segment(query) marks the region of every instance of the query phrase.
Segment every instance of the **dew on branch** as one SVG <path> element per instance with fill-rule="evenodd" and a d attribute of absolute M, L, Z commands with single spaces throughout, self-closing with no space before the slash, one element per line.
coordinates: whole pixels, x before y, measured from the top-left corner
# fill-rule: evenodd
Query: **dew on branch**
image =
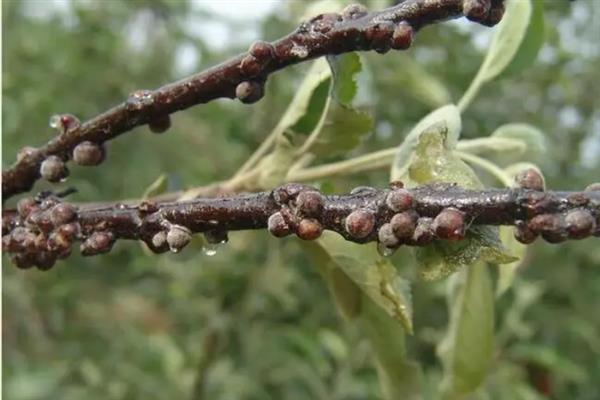
<path fill-rule="evenodd" d="M 49 122 L 49 126 L 57 131 L 61 134 L 80 127 L 81 123 L 78 118 L 71 114 L 55 114 L 50 117 Z"/>

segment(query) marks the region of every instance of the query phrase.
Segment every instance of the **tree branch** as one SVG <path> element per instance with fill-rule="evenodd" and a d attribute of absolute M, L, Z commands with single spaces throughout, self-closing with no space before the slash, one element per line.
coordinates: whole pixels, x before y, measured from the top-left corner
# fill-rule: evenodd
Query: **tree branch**
<path fill-rule="evenodd" d="M 219 98 L 237 98 L 244 103 L 253 103 L 262 97 L 264 84 L 269 75 L 288 66 L 319 57 L 353 51 L 372 50 L 383 53 L 391 49 L 405 49 L 410 46 L 414 32 L 425 26 L 442 20 L 464 16 L 488 26 L 494 25 L 501 19 L 504 9 L 503 0 L 407 0 L 390 8 L 369 13 L 362 6 L 352 5 L 340 13 L 323 14 L 301 24 L 297 30 L 287 36 L 271 43 L 259 42 L 253 43 L 248 52 L 205 71 L 152 91 L 140 90 L 132 93 L 125 102 L 82 124 L 74 117 L 68 114 L 58 116 L 51 122 L 61 133 L 39 148 L 27 147 L 19 152 L 16 162 L 9 168 L 2 171 L 2 195 L 4 200 L 31 189 L 40 176 L 52 182 L 64 179 L 69 173 L 64 163 L 71 159 L 81 165 L 97 165 L 104 159 L 103 143 L 139 126 L 148 124 L 152 131 L 159 133 L 168 129 L 170 125 L 169 115 L 178 111 Z"/>
<path fill-rule="evenodd" d="M 83 255 L 93 255 L 108 252 L 117 239 L 142 240 L 153 252 L 179 251 L 189 243 L 192 234 L 203 232 L 210 243 L 225 242 L 229 231 L 267 228 L 276 238 L 294 234 L 305 240 L 313 240 L 319 237 L 324 229 L 337 232 L 349 241 L 360 243 L 376 241 L 393 250 L 401 245 L 424 246 L 436 239 L 457 241 L 464 239 L 468 227 L 475 225 L 512 225 L 516 227 L 516 238 L 525 243 L 532 243 L 539 234 L 548 242 L 557 243 L 569 239 L 582 239 L 593 235 L 600 236 L 600 187 L 596 184 L 581 192 L 556 192 L 523 188 L 507 189 L 466 190 L 451 184 L 433 184 L 405 190 L 400 182 L 393 182 L 388 189 L 359 188 L 346 195 L 325 196 L 312 187 L 296 183 L 286 184 L 272 191 L 229 197 L 158 203 L 145 201 L 135 205 L 115 204 L 92 208 L 83 206 L 78 208 L 53 196 L 35 199 L 29 198 L 20 200 L 17 210 L 3 210 L 3 249 L 14 254 L 13 260 L 19 267 L 49 269 L 57 259 L 67 257 L 74 241 L 82 241 L 80 248 Z M 521 183 L 535 186 L 539 183 L 530 178 Z"/>

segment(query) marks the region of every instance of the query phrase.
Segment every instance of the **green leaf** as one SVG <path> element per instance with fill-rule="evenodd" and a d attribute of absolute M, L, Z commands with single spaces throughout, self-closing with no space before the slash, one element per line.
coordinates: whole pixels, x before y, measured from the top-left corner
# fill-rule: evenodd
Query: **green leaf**
<path fill-rule="evenodd" d="M 492 286 L 487 264 L 477 263 L 464 269 L 458 274 L 454 275 L 448 298 L 450 321 L 447 333 L 438 348 L 438 353 L 442 361 L 444 369 L 444 378 L 442 384 L 442 398 L 450 399 L 461 398 L 476 389 L 483 382 L 491 363 L 494 345 L 494 308 Z"/>
<path fill-rule="evenodd" d="M 361 290 L 352 279 L 350 279 L 343 269 L 332 263 L 327 272 L 327 280 L 329 288 L 334 298 L 338 310 L 345 319 L 352 319 L 360 315 L 362 304 L 361 299 L 362 297 Z"/>
<path fill-rule="evenodd" d="M 400 87 L 415 99 L 432 108 L 437 108 L 451 102 L 451 94 L 441 80 L 436 76 L 427 71 L 425 67 L 413 60 L 412 56 L 403 55 L 399 57 L 400 64 L 398 68 L 398 73 L 394 74 L 394 79 L 390 83 L 396 87 Z"/>
<path fill-rule="evenodd" d="M 496 138 L 500 139 L 514 139 L 519 140 L 525 144 L 525 152 L 504 152 L 497 155 L 498 161 L 505 165 L 512 162 L 515 162 L 523 158 L 523 153 L 527 154 L 527 160 L 537 160 L 546 153 L 546 141 L 543 132 L 537 128 L 531 125 L 523 123 L 510 123 L 498 127 L 492 134 L 490 139 Z"/>
<path fill-rule="evenodd" d="M 317 242 L 318 246 L 313 243 L 305 244 L 318 270 L 326 280 L 343 315 L 357 321 L 369 340 L 376 358 L 376 364 L 383 395 L 385 400 L 408 399 L 420 400 L 422 373 L 419 365 L 406 359 L 405 340 L 405 329 L 412 333 L 412 306 L 408 282 L 399 277 L 388 259 L 382 259 L 372 245 L 359 245 L 347 242 L 340 236 L 331 232 L 325 232 Z"/>
<path fill-rule="evenodd" d="M 333 76 L 334 84 L 333 83 L 332 97 L 339 103 L 349 108 L 354 99 L 358 90 L 357 81 L 356 82 L 357 74 L 362 71 L 362 66 L 359 54 L 354 52 L 335 56 L 328 56 L 327 60 L 330 66 Z"/>
<path fill-rule="evenodd" d="M 525 36 L 517 52 L 512 61 L 502 74 L 502 77 L 515 75 L 533 64 L 545 40 L 545 29 L 543 7 L 542 0 L 531 0 L 533 8 Z"/>
<path fill-rule="evenodd" d="M 398 149 L 391 170 L 391 180 L 398 180 L 403 178 L 407 173 L 413 157 L 420 135 L 425 131 L 435 126 L 439 129 L 445 130 L 447 139 L 447 144 L 451 149 L 457 144 L 461 129 L 461 118 L 459 109 L 454 105 L 447 105 L 432 112 L 419 121 L 408 134 Z"/>
<path fill-rule="evenodd" d="M 328 95 L 331 78 L 331 70 L 327 63 L 324 59 L 318 59 L 312 65 L 309 71 L 279 122 L 276 128 L 279 132 L 283 133 L 292 126 L 297 125 L 296 129 L 307 133 L 311 131 L 310 121 L 316 124 L 322 112 Z M 302 117 L 306 120 L 301 121 Z M 307 114 L 311 115 L 308 118 Z"/>
<path fill-rule="evenodd" d="M 498 25 L 485 58 L 476 79 L 480 79 L 484 82 L 488 82 L 496 77 L 505 70 L 514 59 L 524 41 L 532 15 L 532 5 L 530 0 L 507 1 L 506 11 L 502 20 Z"/>
<path fill-rule="evenodd" d="M 510 72 L 514 73 L 525 67 L 534 60 L 543 41 L 543 18 L 540 4 L 535 10 L 530 0 L 514 0 L 507 2 L 506 11 L 502 20 L 498 25 L 493 36 L 484 60 L 471 84 L 459 102 L 459 107 L 463 112 L 472 101 L 483 84 L 492 80 L 507 71 L 512 62 L 516 63 Z M 532 36 L 526 40 L 527 35 Z"/>
<path fill-rule="evenodd" d="M 380 256 L 375 245 L 370 244 L 364 245 L 358 245 L 347 241 L 338 234 L 327 231 L 316 241 L 327 253 L 333 261 L 372 301 L 383 309 L 387 314 L 401 323 L 408 332 L 412 334 L 412 301 L 408 282 L 400 277 L 396 269 L 389 260 Z"/>
<path fill-rule="evenodd" d="M 407 359 L 405 347 L 405 334 L 402 328 L 393 320 L 376 304 L 368 297 L 363 298 L 364 309 L 360 321 L 363 329 L 366 333 L 376 358 L 379 380 L 382 391 L 383 399 L 390 400 L 402 399 L 407 400 L 416 400 L 421 399 L 422 372 L 419 364 Z"/>
<path fill-rule="evenodd" d="M 374 122 L 372 117 L 369 113 L 350 108 L 340 105 L 333 105 L 330 109 L 322 127 L 321 131 L 311 148 L 311 152 L 317 156 L 328 157 L 347 153 L 359 145 L 364 137 L 373 131 Z"/>
<path fill-rule="evenodd" d="M 258 178 L 258 185 L 262 188 L 272 188 L 283 183 L 290 168 L 294 161 L 294 154 L 295 148 L 288 143 L 285 139 L 281 139 L 277 144 L 273 152 L 263 158 L 260 162 L 259 166 L 260 174 Z"/>
<path fill-rule="evenodd" d="M 521 155 L 527 150 L 527 143 L 521 139 L 497 137 L 484 137 L 475 139 L 461 140 L 459 141 L 456 148 L 458 151 L 467 152 L 474 155 L 479 154 L 514 153 Z"/>
<path fill-rule="evenodd" d="M 146 188 L 142 196 L 142 199 L 146 199 L 157 196 L 166 192 L 168 185 L 168 179 L 166 174 L 161 174 L 153 183 Z"/>
<path fill-rule="evenodd" d="M 531 343 L 532 344 L 516 344 L 509 349 L 509 353 L 512 358 L 519 360 L 528 361 L 539 366 L 546 368 L 564 379 L 576 384 L 583 384 L 589 379 L 589 375 L 586 370 L 559 353 L 556 349 L 550 347 Z"/>
<path fill-rule="evenodd" d="M 502 265 L 497 266 L 499 271 L 496 292 L 496 296 L 500 297 L 512 286 L 518 269 L 522 264 L 527 250 L 527 246 L 517 241 L 514 236 L 514 228 L 505 226 L 499 227 L 501 241 L 511 254 L 515 256 L 518 260 Z"/>
<path fill-rule="evenodd" d="M 316 127 L 323 114 L 327 112 L 328 104 L 328 97 L 330 92 L 331 80 L 327 79 L 317 85 L 311 93 L 308 103 L 306 103 L 306 107 L 302 109 L 302 115 L 298 114 L 299 118 L 294 124 L 286 125 L 286 129 L 285 133 L 292 137 L 296 134 L 307 135 Z"/>

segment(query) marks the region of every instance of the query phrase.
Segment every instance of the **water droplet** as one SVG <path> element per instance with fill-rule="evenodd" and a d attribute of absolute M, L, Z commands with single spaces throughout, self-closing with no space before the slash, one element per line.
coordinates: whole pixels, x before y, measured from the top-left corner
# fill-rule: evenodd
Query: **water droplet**
<path fill-rule="evenodd" d="M 386 246 L 381 243 L 378 243 L 377 249 L 379 254 L 384 257 L 389 257 L 393 255 L 396 249 L 392 248 Z"/>
<path fill-rule="evenodd" d="M 217 251 L 218 244 L 206 243 L 203 246 L 202 250 L 203 252 L 206 256 L 212 256 L 216 255 Z"/>
<path fill-rule="evenodd" d="M 57 114 L 53 115 L 52 115 L 49 120 L 49 126 L 54 129 L 58 129 L 62 127 L 61 120 L 61 116 Z"/>

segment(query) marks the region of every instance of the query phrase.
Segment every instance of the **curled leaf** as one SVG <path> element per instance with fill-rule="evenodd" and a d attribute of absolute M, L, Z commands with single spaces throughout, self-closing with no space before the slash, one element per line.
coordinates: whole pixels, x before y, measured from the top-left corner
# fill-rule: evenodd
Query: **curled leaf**
<path fill-rule="evenodd" d="M 155 181 L 146 188 L 142 196 L 142 199 L 147 199 L 152 197 L 157 196 L 166 192 L 168 185 L 168 179 L 166 174 L 161 174 Z"/>
<path fill-rule="evenodd" d="M 459 109 L 454 105 L 447 105 L 433 111 L 422 119 L 413 127 L 397 150 L 391 170 L 391 180 L 398 180 L 403 178 L 407 173 L 410 166 L 421 134 L 435 126 L 436 129 L 445 131 L 446 141 L 446 145 L 450 148 L 456 147 L 461 130 L 461 118 Z"/>

